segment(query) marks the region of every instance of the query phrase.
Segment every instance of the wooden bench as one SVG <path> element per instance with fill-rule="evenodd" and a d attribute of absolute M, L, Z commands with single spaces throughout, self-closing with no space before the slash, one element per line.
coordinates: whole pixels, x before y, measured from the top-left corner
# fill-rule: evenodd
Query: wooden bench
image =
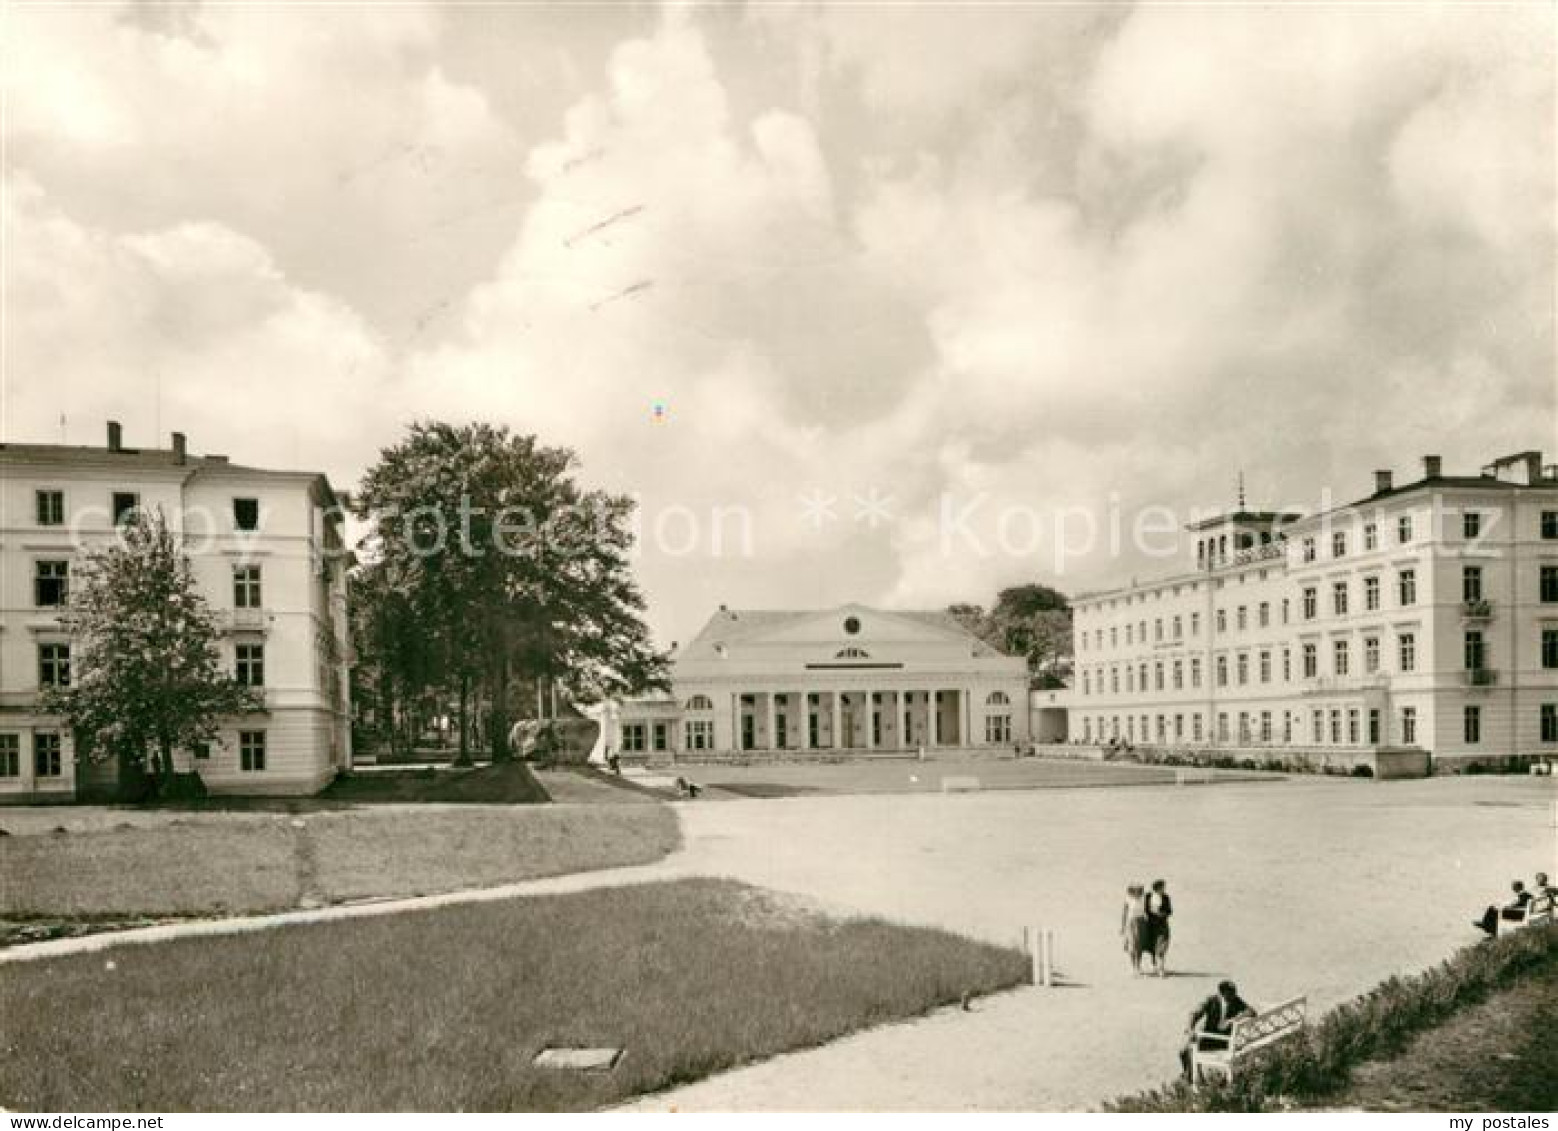
<path fill-rule="evenodd" d="M 1228 1035 L 1198 1034 L 1192 1052 L 1192 1074 L 1194 1082 L 1199 1083 L 1209 1076 L 1231 1077 L 1239 1061 L 1250 1054 L 1298 1034 L 1306 1023 L 1307 997 L 1299 997 L 1262 1010 L 1255 1014 L 1235 1021 Z M 1203 1048 L 1201 1042 L 1216 1042 L 1219 1047 Z"/>
<path fill-rule="evenodd" d="M 1554 902 L 1551 896 L 1534 898 L 1523 907 L 1516 910 L 1499 912 L 1498 934 L 1527 927 L 1554 923 Z"/>

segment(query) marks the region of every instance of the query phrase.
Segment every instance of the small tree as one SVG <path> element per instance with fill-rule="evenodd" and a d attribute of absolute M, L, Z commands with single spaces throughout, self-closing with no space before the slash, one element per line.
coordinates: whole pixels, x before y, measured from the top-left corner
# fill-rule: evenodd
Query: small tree
<path fill-rule="evenodd" d="M 62 621 L 73 637 L 70 683 L 44 689 L 43 709 L 63 716 L 90 762 L 117 756 L 122 766 L 151 764 L 164 787 L 173 779 L 173 752 L 213 738 L 221 717 L 261 709 L 262 700 L 221 668 L 217 647 L 218 631 L 208 605 L 197 591 L 190 563 L 161 513 L 136 512 L 125 522 L 116 543 L 92 552 L 74 580 Z"/>

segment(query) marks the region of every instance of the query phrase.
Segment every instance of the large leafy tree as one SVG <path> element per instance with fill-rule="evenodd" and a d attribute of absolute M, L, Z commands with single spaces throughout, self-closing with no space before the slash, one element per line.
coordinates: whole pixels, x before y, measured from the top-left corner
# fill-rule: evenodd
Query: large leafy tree
<path fill-rule="evenodd" d="M 666 658 L 652 648 L 643 616 L 644 601 L 630 570 L 632 501 L 581 487 L 574 479 L 575 455 L 499 426 L 418 422 L 398 444 L 383 450 L 354 499 L 359 517 L 373 524 L 364 549 L 376 579 L 366 591 L 374 603 L 357 613 L 387 626 L 388 637 L 371 632 L 361 634 L 378 651 L 371 660 L 400 674 L 414 661 L 424 666 L 415 682 L 446 689 L 460 717 L 461 757 L 469 757 L 469 721 L 474 701 L 485 702 L 493 757 L 505 758 L 514 687 L 547 683 L 586 699 L 665 685 Z"/>
<path fill-rule="evenodd" d="M 1070 606 L 1063 593 L 1041 584 L 1033 583 L 1006 588 L 999 592 L 995 606 L 987 611 L 979 605 L 957 604 L 949 607 L 947 612 L 962 625 L 994 647 L 1027 660 L 1031 681 L 1035 687 L 1058 686 L 1069 676 L 1072 662 L 1072 623 Z"/>
<path fill-rule="evenodd" d="M 214 738 L 222 718 L 262 708 L 261 700 L 223 669 L 217 647 L 219 631 L 208 605 L 197 589 L 189 561 L 161 512 L 135 512 L 126 520 L 116 541 L 91 552 L 74 575 L 62 622 L 72 639 L 70 683 L 44 689 L 43 710 L 61 715 L 72 730 L 86 760 L 120 759 L 121 767 L 149 767 L 166 787 L 174 774 L 174 752 Z"/>

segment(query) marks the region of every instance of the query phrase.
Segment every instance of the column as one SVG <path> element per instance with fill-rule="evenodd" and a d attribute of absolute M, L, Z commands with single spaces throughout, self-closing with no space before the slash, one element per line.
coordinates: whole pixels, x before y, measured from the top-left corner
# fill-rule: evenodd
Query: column
<path fill-rule="evenodd" d="M 982 742 L 985 736 L 982 731 L 976 736 L 973 728 L 972 713 L 973 697 L 968 688 L 961 690 L 963 729 L 962 742 L 963 746 L 972 746 Z"/>
<path fill-rule="evenodd" d="M 842 730 L 842 693 L 834 690 L 831 694 L 831 744 L 833 749 L 842 749 L 844 746 Z"/>
<path fill-rule="evenodd" d="M 941 745 L 941 734 L 939 702 L 939 692 L 933 690 L 925 693 L 927 705 L 929 745 L 935 747 Z"/>
<path fill-rule="evenodd" d="M 774 693 L 771 691 L 766 694 L 766 733 L 765 738 L 768 749 L 778 749 L 776 734 L 775 717 L 776 711 Z"/>
<path fill-rule="evenodd" d="M 875 722 L 877 709 L 876 702 L 876 692 L 868 690 L 864 693 L 866 702 L 865 723 L 865 729 L 866 749 L 871 750 L 876 747 Z"/>

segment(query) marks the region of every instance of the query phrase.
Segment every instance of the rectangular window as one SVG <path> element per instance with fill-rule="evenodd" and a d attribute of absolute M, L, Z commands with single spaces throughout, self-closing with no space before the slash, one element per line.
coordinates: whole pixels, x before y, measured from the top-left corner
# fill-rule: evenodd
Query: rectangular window
<path fill-rule="evenodd" d="M 1399 570 L 1398 583 L 1398 590 L 1399 606 L 1406 607 L 1415 604 L 1416 597 L 1415 570 L 1410 568 Z"/>
<path fill-rule="evenodd" d="M 242 772 L 262 772 L 266 770 L 267 748 L 267 736 L 265 731 L 239 731 L 240 768 Z"/>
<path fill-rule="evenodd" d="M 1323 729 L 1324 711 L 1315 708 L 1312 712 L 1311 725 L 1311 741 L 1317 745 L 1322 743 L 1324 739 Z"/>
<path fill-rule="evenodd" d="M 1005 744 L 1011 742 L 1011 716 L 1008 714 L 986 715 L 985 724 L 985 743 L 990 744 Z"/>
<path fill-rule="evenodd" d="M 61 607 L 68 603 L 69 562 L 65 560 L 40 560 L 35 563 L 35 606 L 40 607 Z"/>
<path fill-rule="evenodd" d="M 1485 668 L 1485 643 L 1482 631 L 1473 630 L 1464 633 L 1464 646 L 1463 653 L 1465 669 L 1469 671 L 1477 671 Z"/>
<path fill-rule="evenodd" d="M 134 492 L 113 492 L 112 497 L 112 511 L 115 525 L 122 525 L 139 507 L 140 503 L 138 494 Z"/>
<path fill-rule="evenodd" d="M 713 720 L 690 720 L 685 725 L 687 750 L 708 750 L 713 748 Z M 818 745 L 817 722 L 817 715 L 814 711 L 810 716 L 810 746 L 814 748 Z"/>
<path fill-rule="evenodd" d="M 1334 674 L 1338 676 L 1345 676 L 1349 674 L 1350 666 L 1350 658 L 1349 641 L 1342 639 L 1333 642 L 1333 666 Z"/>
<path fill-rule="evenodd" d="M 1378 746 L 1381 741 L 1381 713 L 1379 708 L 1370 708 L 1368 712 L 1368 741 L 1370 745 Z"/>
<path fill-rule="evenodd" d="M 233 505 L 234 526 L 236 530 L 248 532 L 257 530 L 259 525 L 259 501 L 254 498 L 233 498 Z"/>
<path fill-rule="evenodd" d="M 1216 682 L 1219 687 L 1226 686 L 1228 682 L 1228 668 L 1226 656 L 1218 656 L 1216 659 Z"/>
<path fill-rule="evenodd" d="M 1558 602 L 1558 566 L 1544 566 L 1540 570 L 1540 587 L 1539 591 L 1540 599 L 1543 603 L 1553 603 Z"/>
<path fill-rule="evenodd" d="M 1172 621 L 1172 631 L 1174 640 L 1180 640 L 1183 636 L 1183 621 L 1181 616 L 1175 615 Z"/>
<path fill-rule="evenodd" d="M 1287 625 L 1290 621 L 1290 599 L 1284 598 L 1281 604 L 1281 622 Z"/>
<path fill-rule="evenodd" d="M 206 742 L 200 742 L 194 744 L 191 749 L 192 755 L 194 759 L 204 761 L 209 760 L 210 756 L 210 745 Z"/>
<path fill-rule="evenodd" d="M 1191 675 L 1191 684 L 1192 688 L 1200 688 L 1202 681 L 1202 670 L 1200 658 L 1192 658 L 1190 667 Z"/>
<path fill-rule="evenodd" d="M 1378 672 L 1380 667 L 1380 639 L 1376 636 L 1364 637 L 1364 669 L 1367 674 L 1373 674 Z"/>
<path fill-rule="evenodd" d="M 235 675 L 236 682 L 245 687 L 262 687 L 265 681 L 264 674 L 264 644 L 241 643 L 235 646 L 235 656 L 236 660 Z"/>
<path fill-rule="evenodd" d="M 1306 563 L 1316 561 L 1316 543 L 1314 537 L 1306 537 L 1302 543 L 1302 561 Z"/>
<path fill-rule="evenodd" d="M 1272 659 L 1270 651 L 1262 651 L 1259 655 L 1259 678 L 1261 683 L 1269 683 L 1271 680 L 1272 668 Z"/>
<path fill-rule="evenodd" d="M 1482 526 L 1480 512 L 1470 511 L 1462 514 L 1462 531 L 1464 540 L 1475 540 L 1480 537 Z"/>
<path fill-rule="evenodd" d="M 1194 611 L 1191 615 L 1191 636 L 1198 636 L 1200 631 L 1200 614 Z"/>
<path fill-rule="evenodd" d="M 1364 531 L 1364 547 L 1365 551 L 1373 551 L 1377 549 L 1378 543 L 1378 536 L 1377 525 L 1373 523 L 1365 524 Z"/>
<path fill-rule="evenodd" d="M 1238 739 L 1241 744 L 1248 744 L 1250 740 L 1249 716 L 1247 712 L 1242 711 L 1238 713 L 1237 723 L 1238 727 Z"/>
<path fill-rule="evenodd" d="M 70 685 L 71 677 L 70 644 L 66 643 L 43 643 L 38 645 L 39 671 L 39 687 L 66 687 Z"/>
<path fill-rule="evenodd" d="M 1342 741 L 1342 726 L 1340 709 L 1334 708 L 1330 710 L 1329 719 L 1330 725 L 1329 730 L 1330 742 L 1334 745 L 1340 745 Z"/>
<path fill-rule="evenodd" d="M 1470 705 L 1463 708 L 1463 739 L 1466 744 L 1478 744 L 1481 740 L 1481 706 Z"/>
<path fill-rule="evenodd" d="M 1347 616 L 1349 599 L 1348 585 L 1345 581 L 1333 582 L 1333 611 L 1336 616 Z"/>
<path fill-rule="evenodd" d="M 1540 537 L 1545 540 L 1558 540 L 1558 511 L 1542 511 L 1540 521 Z"/>
<path fill-rule="evenodd" d="M 36 521 L 38 526 L 60 526 L 64 524 L 64 495 L 62 490 L 44 489 L 35 492 Z"/>
<path fill-rule="evenodd" d="M 1154 689 L 1163 691 L 1165 682 L 1164 666 L 1162 662 L 1155 663 L 1154 676 Z"/>
<path fill-rule="evenodd" d="M 622 723 L 621 732 L 621 748 L 623 752 L 644 752 L 646 744 L 646 728 L 644 723 Z"/>
<path fill-rule="evenodd" d="M 1541 647 L 1542 667 L 1546 669 L 1558 669 L 1558 629 L 1547 629 L 1543 628 L 1541 638 Z"/>
<path fill-rule="evenodd" d="M 1224 634 L 1227 630 L 1227 617 L 1226 610 L 1222 609 L 1218 609 L 1215 614 L 1216 618 L 1216 632 Z"/>
<path fill-rule="evenodd" d="M 1184 682 L 1183 663 L 1182 661 L 1177 660 L 1173 662 L 1172 671 L 1173 689 L 1178 690 L 1183 689 Z M 1558 634 L 1555 634 L 1555 644 L 1558 644 Z M 1555 648 L 1555 653 L 1558 653 L 1558 648 Z M 1552 666 L 1558 666 L 1557 662 Z"/>
<path fill-rule="evenodd" d="M 1313 643 L 1304 643 L 1302 647 L 1302 673 L 1304 678 L 1315 678 L 1318 674 L 1317 646 Z"/>
<path fill-rule="evenodd" d="M 1204 733 L 1203 728 L 1203 720 L 1200 713 L 1192 714 L 1192 741 L 1200 743 L 1203 740 Z"/>
<path fill-rule="evenodd" d="M 1268 627 L 1270 623 L 1270 606 L 1269 602 L 1261 602 L 1258 608 L 1258 623 L 1260 627 Z"/>
<path fill-rule="evenodd" d="M 1305 620 L 1314 620 L 1317 616 L 1318 604 L 1317 591 L 1316 587 L 1305 587 L 1302 594 L 1303 616 Z"/>
<path fill-rule="evenodd" d="M 1270 711 L 1262 711 L 1260 714 L 1260 725 L 1259 738 L 1262 743 L 1270 743 L 1272 739 L 1272 717 Z"/>
<path fill-rule="evenodd" d="M 1236 619 L 1237 627 L 1240 631 L 1244 631 L 1247 627 L 1247 607 L 1242 605 L 1237 607 Z"/>
<path fill-rule="evenodd" d="M 1229 737 L 1228 715 L 1220 712 L 1217 716 L 1217 737 L 1219 742 L 1227 742 Z"/>
<path fill-rule="evenodd" d="M 1340 558 L 1345 556 L 1347 551 L 1347 537 L 1345 532 L 1339 531 L 1333 533 L 1332 555 L 1336 558 Z"/>
<path fill-rule="evenodd" d="M 12 778 L 20 776 L 20 735 L 15 733 L 0 733 L 0 778 Z"/>
<path fill-rule="evenodd" d="M 1237 678 L 1239 685 L 1244 685 L 1248 683 L 1249 665 L 1249 656 L 1245 653 L 1240 653 L 1237 657 Z"/>
<path fill-rule="evenodd" d="M 1401 515 L 1398 520 L 1398 542 L 1402 544 L 1410 543 L 1413 538 L 1413 521 L 1411 515 Z"/>
<path fill-rule="evenodd" d="M 1347 724 L 1348 744 L 1357 745 L 1360 739 L 1360 717 L 1358 709 L 1350 708 L 1347 715 Z"/>
<path fill-rule="evenodd" d="M 1468 604 L 1480 602 L 1483 598 L 1483 569 L 1479 566 L 1464 566 L 1463 571 L 1462 601 Z"/>
<path fill-rule="evenodd" d="M 33 735 L 35 777 L 46 778 L 60 777 L 62 773 L 61 737 L 58 733 L 47 732 L 38 732 Z"/>
<path fill-rule="evenodd" d="M 1401 733 L 1403 745 L 1414 745 L 1417 740 L 1416 728 L 1417 720 L 1417 714 L 1416 707 L 1402 707 L 1401 714 Z"/>
<path fill-rule="evenodd" d="M 1540 740 L 1545 744 L 1558 743 L 1558 704 L 1549 703 L 1540 705 Z"/>
<path fill-rule="evenodd" d="M 1398 636 L 1399 670 L 1403 673 L 1409 673 L 1415 671 L 1415 634 L 1405 631 Z"/>
<path fill-rule="evenodd" d="M 1290 649 L 1284 647 L 1282 654 L 1282 677 L 1284 682 L 1290 682 L 1292 678 L 1291 671 L 1291 656 Z"/>
<path fill-rule="evenodd" d="M 1367 611 L 1377 611 L 1380 607 L 1380 584 L 1378 576 L 1369 576 L 1364 578 L 1364 606 Z"/>
<path fill-rule="evenodd" d="M 236 566 L 233 571 L 234 585 L 234 607 L 240 609 L 259 609 L 263 607 L 262 592 L 262 578 L 261 567 L 257 565 Z"/>

